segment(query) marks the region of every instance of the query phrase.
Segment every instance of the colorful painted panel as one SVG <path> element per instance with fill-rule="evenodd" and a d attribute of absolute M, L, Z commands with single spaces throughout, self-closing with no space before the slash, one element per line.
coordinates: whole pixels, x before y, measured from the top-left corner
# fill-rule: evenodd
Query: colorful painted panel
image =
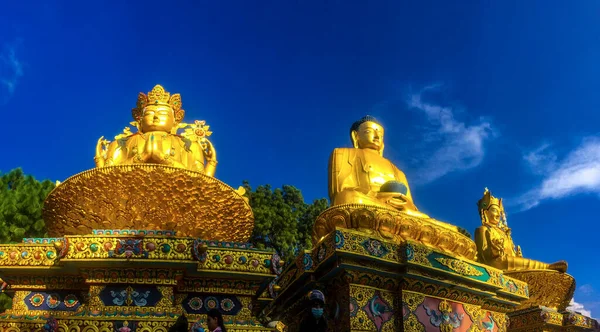
<path fill-rule="evenodd" d="M 242 304 L 237 297 L 233 296 L 210 295 L 210 296 L 195 294 L 190 294 L 183 300 L 182 304 L 185 311 L 192 314 L 205 314 L 212 309 L 218 309 L 223 315 L 236 315 L 242 308 Z"/>
<path fill-rule="evenodd" d="M 489 332 L 500 332 L 505 331 L 505 316 L 480 309 L 478 306 L 463 304 L 435 298 L 426 297 L 420 294 L 407 292 L 402 295 L 403 301 L 403 306 L 402 311 L 405 330 L 410 330 L 430 332 L 448 331 L 459 332 L 468 332 L 474 329 L 478 331 Z"/>
<path fill-rule="evenodd" d="M 99 298 L 105 306 L 138 306 L 143 307 L 150 306 L 154 306 L 161 300 L 162 295 L 156 286 L 132 285 L 123 285 L 121 286 L 107 286 L 100 291 Z"/>
<path fill-rule="evenodd" d="M 28 310 L 38 310 L 61 311 L 75 311 L 81 306 L 81 295 L 65 291 L 52 291 L 48 292 L 31 292 L 23 299 Z"/>
<path fill-rule="evenodd" d="M 358 330 L 379 331 L 396 331 L 395 321 L 394 317 L 395 311 L 394 304 L 394 293 L 372 288 L 363 287 L 356 285 L 350 285 L 350 293 L 349 306 L 351 325 L 352 329 Z"/>

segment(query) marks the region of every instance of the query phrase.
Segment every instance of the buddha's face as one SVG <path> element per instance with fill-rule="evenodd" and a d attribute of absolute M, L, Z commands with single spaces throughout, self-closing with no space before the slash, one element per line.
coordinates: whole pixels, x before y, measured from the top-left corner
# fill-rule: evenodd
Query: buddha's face
<path fill-rule="evenodd" d="M 359 148 L 366 149 L 371 149 L 379 151 L 383 148 L 383 141 L 384 131 L 383 127 L 374 122 L 368 121 L 360 125 L 357 131 L 353 132 L 353 138 L 357 143 Z"/>
<path fill-rule="evenodd" d="M 486 212 L 488 224 L 496 225 L 500 223 L 502 213 L 500 209 L 497 205 L 492 205 Z"/>
<path fill-rule="evenodd" d="M 170 132 L 173 127 L 175 122 L 174 118 L 174 114 L 173 110 L 169 106 L 159 105 L 150 105 L 145 108 L 141 120 L 141 131 L 144 132 L 160 131 L 165 132 Z"/>

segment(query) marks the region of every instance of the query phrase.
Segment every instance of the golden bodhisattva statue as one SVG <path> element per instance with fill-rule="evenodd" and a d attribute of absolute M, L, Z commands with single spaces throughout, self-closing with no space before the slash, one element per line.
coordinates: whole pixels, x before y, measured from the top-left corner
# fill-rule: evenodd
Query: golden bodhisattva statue
<path fill-rule="evenodd" d="M 177 94 L 170 95 L 162 86 L 157 85 L 147 94 L 139 93 L 137 105 L 132 111 L 134 120 L 131 124 L 138 129 L 138 133 L 132 133 L 129 128 L 125 128 L 124 132 L 116 137 L 113 142 L 109 142 L 102 137 L 98 141 L 95 158 L 96 167 L 131 164 L 147 163 L 171 166 L 202 172 L 207 175 L 213 176 L 217 165 L 216 152 L 212 144 L 207 138 L 211 133 L 203 121 L 197 121 L 193 124 L 180 123 L 184 117 L 185 112 L 182 108 L 181 95 Z M 182 135 L 177 135 L 177 129 L 186 129 Z"/>
<path fill-rule="evenodd" d="M 351 125 L 350 134 L 354 148 L 336 148 L 331 155 L 329 163 L 329 195 L 332 205 L 351 204 L 371 205 L 399 210 L 411 215 L 428 219 L 428 216 L 420 212 L 413 202 L 410 190 L 405 174 L 390 161 L 383 157 L 384 143 L 384 128 L 374 117 L 366 116 Z"/>
<path fill-rule="evenodd" d="M 482 224 L 475 232 L 475 240 L 477 247 L 479 260 L 484 263 L 493 267 L 507 271 L 532 270 L 553 270 L 561 272 L 566 272 L 567 268 L 567 263 L 563 261 L 551 264 L 541 262 L 525 258 L 523 258 L 520 246 L 515 246 L 511 234 L 511 229 L 507 226 L 505 213 L 502 200 L 491 195 L 490 191 L 486 188 L 482 199 L 478 200 L 478 206 Z"/>

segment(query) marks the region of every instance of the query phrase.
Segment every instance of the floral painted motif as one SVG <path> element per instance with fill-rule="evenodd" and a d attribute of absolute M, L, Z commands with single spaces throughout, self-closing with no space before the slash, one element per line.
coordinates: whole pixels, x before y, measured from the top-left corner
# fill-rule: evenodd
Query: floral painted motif
<path fill-rule="evenodd" d="M 120 239 L 117 243 L 115 250 L 116 255 L 121 255 L 125 254 L 126 257 L 129 258 L 134 255 L 140 255 L 143 250 L 143 245 L 141 239 Z"/>
<path fill-rule="evenodd" d="M 120 306 L 124 304 L 131 305 L 133 304 L 137 306 L 145 306 L 147 303 L 147 299 L 150 294 L 150 291 L 139 292 L 134 289 L 130 286 L 124 290 L 117 292 L 111 290 L 110 295 L 113 297 L 112 302 L 114 304 Z"/>
<path fill-rule="evenodd" d="M 377 257 L 382 257 L 386 255 L 389 251 L 385 245 L 379 241 L 377 240 L 372 239 L 368 239 L 363 242 L 362 243 L 363 248 L 370 254 Z"/>
<path fill-rule="evenodd" d="M 423 304 L 423 307 L 430 318 L 430 322 L 433 326 L 437 327 L 446 326 L 450 326 L 454 329 L 459 328 L 461 324 L 465 314 L 460 314 L 453 312 L 450 305 L 445 301 L 441 301 L 439 307 L 439 311 L 434 309 L 429 308 L 426 304 Z"/>
<path fill-rule="evenodd" d="M 375 325 L 377 331 L 381 331 L 384 324 L 393 318 L 393 309 L 381 296 L 380 292 L 376 291 L 374 295 L 367 303 L 363 309 L 367 315 L 367 316 Z"/>

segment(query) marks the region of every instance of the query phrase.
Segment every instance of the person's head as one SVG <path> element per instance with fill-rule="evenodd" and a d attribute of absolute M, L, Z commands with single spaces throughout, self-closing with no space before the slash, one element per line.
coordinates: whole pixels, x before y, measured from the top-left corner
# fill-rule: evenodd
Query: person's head
<path fill-rule="evenodd" d="M 350 130 L 351 139 L 355 148 L 368 149 L 376 150 L 381 153 L 383 152 L 384 144 L 384 130 L 381 124 L 373 117 L 368 115 L 355 122 L 354 122 Z"/>
<path fill-rule="evenodd" d="M 216 309 L 211 309 L 207 314 L 207 325 L 208 329 L 212 331 L 218 327 L 220 327 L 223 332 L 226 332 L 225 325 L 224 327 L 223 317 L 221 313 Z"/>
<path fill-rule="evenodd" d="M 323 315 L 323 313 L 325 302 L 325 297 L 323 293 L 321 291 L 317 290 L 313 290 L 309 292 L 308 297 L 309 302 L 312 316 L 316 319 L 320 319 Z"/>
<path fill-rule="evenodd" d="M 174 325 L 173 325 L 169 328 L 168 332 L 187 332 L 188 330 L 188 320 L 184 313 L 180 316 L 179 316 Z"/>

